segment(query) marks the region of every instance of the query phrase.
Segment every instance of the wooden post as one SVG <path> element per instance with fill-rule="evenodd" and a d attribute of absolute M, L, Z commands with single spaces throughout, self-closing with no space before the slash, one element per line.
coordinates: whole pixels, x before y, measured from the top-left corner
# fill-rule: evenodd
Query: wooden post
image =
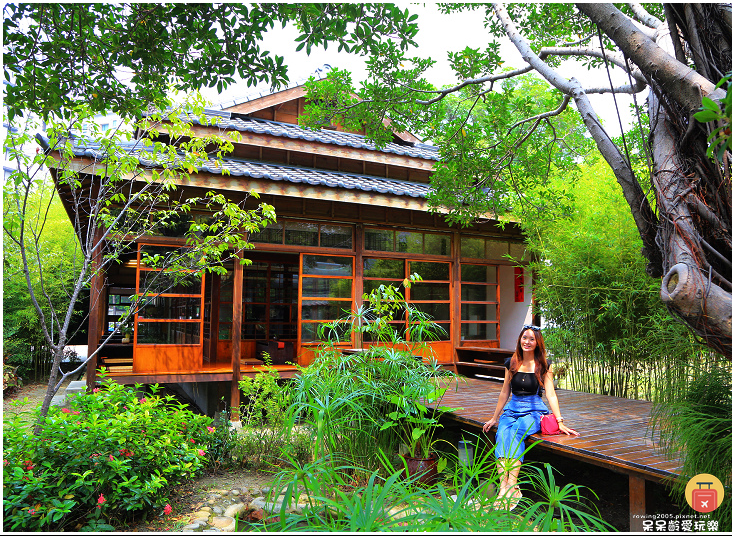
<path fill-rule="evenodd" d="M 646 480 L 640 475 L 629 473 L 629 486 L 630 528 L 630 533 L 639 532 L 643 532 L 642 516 L 646 514 Z"/>
<path fill-rule="evenodd" d="M 103 327 L 106 308 L 106 301 L 103 296 L 105 275 L 100 272 L 93 274 L 90 285 L 90 293 L 89 298 L 90 304 L 88 334 L 88 342 L 87 357 L 96 351 L 99 346 L 100 339 L 104 331 Z M 103 234 L 102 229 L 97 229 L 93 235 L 94 244 L 98 245 L 92 255 L 92 271 L 99 271 L 102 259 L 102 252 L 101 241 Z M 96 384 L 97 374 L 98 354 L 87 362 L 86 385 L 88 391 L 92 391 Z"/>
<path fill-rule="evenodd" d="M 452 328 L 451 332 L 452 348 L 452 364 L 456 372 L 457 370 L 456 362 L 458 361 L 456 348 L 460 346 L 461 342 L 461 307 L 460 256 L 460 234 L 453 231 L 451 243 L 453 263 L 452 274 L 452 291 L 451 295 L 452 307 Z"/>
<path fill-rule="evenodd" d="M 362 297 L 364 288 L 363 283 L 363 262 L 364 236 L 362 223 L 355 226 L 355 258 L 353 294 L 354 294 L 354 303 L 356 308 L 363 303 Z M 363 333 L 359 332 L 355 334 L 355 339 L 351 341 L 355 349 L 363 348 Z"/>
<path fill-rule="evenodd" d="M 235 259 L 234 270 L 233 303 L 232 330 L 231 332 L 232 342 L 232 366 L 233 372 L 231 390 L 231 421 L 239 421 L 239 416 L 240 394 L 238 383 L 241 378 L 240 365 L 241 367 L 241 336 L 242 314 L 243 282 L 243 267 L 239 261 Z"/>

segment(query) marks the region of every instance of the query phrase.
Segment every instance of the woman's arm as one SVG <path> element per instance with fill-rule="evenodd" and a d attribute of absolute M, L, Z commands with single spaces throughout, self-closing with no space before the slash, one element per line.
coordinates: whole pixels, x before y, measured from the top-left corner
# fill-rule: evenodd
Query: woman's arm
<path fill-rule="evenodd" d="M 506 369 L 502 388 L 498 398 L 498 402 L 493 417 L 483 425 L 483 430 L 486 434 L 492 427 L 498 423 L 500 415 L 510 395 L 510 382 L 511 376 L 509 370 Z"/>
<path fill-rule="evenodd" d="M 564 433 L 568 435 L 575 435 L 579 436 L 578 432 L 566 426 L 563 421 L 559 421 L 562 418 L 559 407 L 558 401 L 555 390 L 553 380 L 553 372 L 551 364 L 545 376 L 544 381 L 544 388 L 546 392 L 547 400 L 550 408 L 558 420 L 559 429 Z"/>

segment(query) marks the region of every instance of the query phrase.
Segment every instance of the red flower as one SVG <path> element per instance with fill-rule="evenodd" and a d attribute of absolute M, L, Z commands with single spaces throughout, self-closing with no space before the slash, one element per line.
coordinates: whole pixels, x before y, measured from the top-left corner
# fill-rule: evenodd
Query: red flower
<path fill-rule="evenodd" d="M 191 444 L 195 444 L 195 440 L 192 438 L 189 440 Z"/>
<path fill-rule="evenodd" d="M 209 433 L 214 433 L 216 428 L 214 427 L 208 426 L 207 428 Z"/>
<path fill-rule="evenodd" d="M 81 413 L 78 411 L 72 411 L 72 414 L 74 415 L 78 415 Z"/>
<path fill-rule="evenodd" d="M 92 392 L 95 393 L 99 392 L 100 389 L 97 387 L 95 387 Z"/>
<path fill-rule="evenodd" d="M 141 404 L 146 402 L 147 401 L 145 397 L 141 398 L 139 401 Z"/>
<path fill-rule="evenodd" d="M 109 460 L 112 461 L 114 461 L 114 457 L 111 453 L 109 456 Z"/>
<path fill-rule="evenodd" d="M 205 455 L 205 451 L 201 449 L 199 449 L 198 452 L 199 456 L 203 456 Z"/>
<path fill-rule="evenodd" d="M 35 515 L 36 512 L 35 509 L 31 508 L 28 509 L 29 514 L 34 515 Z"/>
<path fill-rule="evenodd" d="M 67 414 L 71 412 L 70 409 L 66 408 L 62 408 L 62 412 Z"/>
<path fill-rule="evenodd" d="M 104 494 L 100 494 L 97 505 L 100 506 L 105 502 L 106 502 L 106 500 L 103 495 Z"/>
<path fill-rule="evenodd" d="M 166 516 L 172 512 L 172 508 L 170 504 L 166 504 L 163 511 Z"/>

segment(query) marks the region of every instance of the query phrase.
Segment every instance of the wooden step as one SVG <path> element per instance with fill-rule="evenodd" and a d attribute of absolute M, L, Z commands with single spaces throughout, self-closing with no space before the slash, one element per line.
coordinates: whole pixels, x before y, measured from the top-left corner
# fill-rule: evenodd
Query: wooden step
<path fill-rule="evenodd" d="M 127 366 L 109 366 L 107 367 L 107 371 L 111 373 L 132 373 L 133 371 L 133 367 L 134 366 L 131 365 Z"/>

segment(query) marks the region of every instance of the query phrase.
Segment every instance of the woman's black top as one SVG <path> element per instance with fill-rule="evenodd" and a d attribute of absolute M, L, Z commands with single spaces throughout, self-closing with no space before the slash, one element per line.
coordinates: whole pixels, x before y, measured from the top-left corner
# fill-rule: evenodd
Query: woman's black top
<path fill-rule="evenodd" d="M 541 396 L 543 391 L 540 386 L 538 380 L 533 372 L 516 372 L 511 379 L 511 388 L 512 394 L 519 396 L 523 396 L 536 394 Z M 511 356 L 504 361 L 506 369 L 510 368 Z M 547 359 L 547 369 L 551 365 L 551 361 Z"/>

